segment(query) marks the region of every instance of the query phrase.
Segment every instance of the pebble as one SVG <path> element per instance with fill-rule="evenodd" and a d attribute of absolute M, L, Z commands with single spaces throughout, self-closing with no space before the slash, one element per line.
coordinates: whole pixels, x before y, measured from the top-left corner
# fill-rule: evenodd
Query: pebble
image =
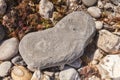
<path fill-rule="evenodd" d="M 116 35 L 115 35 L 110 32 L 106 30 L 102 30 L 100 31 L 99 32 L 99 36 L 97 44 L 98 47 L 106 52 L 110 54 L 112 53 L 113 54 L 120 53 L 120 37 Z"/>
<path fill-rule="evenodd" d="M 120 0 L 110 0 L 113 4 L 118 5 L 120 2 Z"/>
<path fill-rule="evenodd" d="M 43 75 L 41 80 L 51 80 L 49 76 L 47 75 Z"/>
<path fill-rule="evenodd" d="M 82 0 L 83 4 L 89 7 L 95 5 L 96 4 L 98 0 Z"/>
<path fill-rule="evenodd" d="M 102 59 L 99 65 L 106 71 L 107 71 L 109 77 L 112 78 L 114 79 L 112 80 L 120 80 L 120 64 L 119 66 L 120 62 L 120 55 L 108 55 Z M 101 75 L 102 75 L 102 74 L 101 73 Z"/>
<path fill-rule="evenodd" d="M 2 77 L 7 76 L 10 69 L 12 65 L 10 61 L 4 61 L 6 62 L 2 62 L 0 65 L 0 77 Z"/>
<path fill-rule="evenodd" d="M 93 59 L 94 60 L 101 60 L 104 55 L 102 53 L 100 49 L 97 49 L 94 54 Z"/>
<path fill-rule="evenodd" d="M 0 60 L 6 60 L 10 59 L 18 53 L 18 47 L 19 43 L 18 39 L 14 38 L 9 38 L 11 39 L 8 39 L 2 42 L 0 46 L 0 52 L 1 56 L 0 54 Z"/>
<path fill-rule="evenodd" d="M 36 70 L 33 74 L 31 80 L 41 80 L 41 74 L 40 70 Z"/>
<path fill-rule="evenodd" d="M 23 37 L 20 43 L 19 48 L 20 53 L 22 57 L 28 66 L 32 68 L 37 68 L 44 69 L 49 67 L 58 66 L 62 66 L 66 64 L 68 64 L 74 61 L 82 55 L 83 55 L 83 51 L 86 46 L 87 46 L 89 42 L 93 37 L 95 34 L 95 23 L 92 17 L 84 12 L 78 11 L 76 11 L 69 14 L 56 24 L 55 27 L 43 31 L 33 32 L 28 34 Z M 30 43 L 32 44 L 29 44 Z"/>
<path fill-rule="evenodd" d="M 101 15 L 101 10 L 97 7 L 89 7 L 87 10 L 90 15 L 95 18 L 99 18 Z"/>
<path fill-rule="evenodd" d="M 73 62 L 69 64 L 68 65 L 77 69 L 81 67 L 82 61 L 79 57 L 78 59 Z"/>
<path fill-rule="evenodd" d="M 25 66 L 26 65 L 21 56 L 18 55 L 18 56 L 13 57 L 11 61 L 14 65 L 20 65 Z"/>
<path fill-rule="evenodd" d="M 3 15 L 6 11 L 7 5 L 5 1 L 6 0 L 0 0 L 0 15 Z"/>
<path fill-rule="evenodd" d="M 103 28 L 103 22 L 99 21 L 98 21 L 95 22 L 96 26 L 96 29 L 99 30 Z"/>
<path fill-rule="evenodd" d="M 25 67 L 21 66 L 15 66 L 12 68 L 11 75 L 12 79 L 15 80 L 30 80 L 32 76 L 32 73 L 28 71 Z"/>
<path fill-rule="evenodd" d="M 44 18 L 52 18 L 52 17 L 54 6 L 55 5 L 51 4 L 53 3 L 47 0 L 41 0 L 39 4 L 39 11 L 40 15 Z"/>
<path fill-rule="evenodd" d="M 60 72 L 59 77 L 60 80 L 80 80 L 80 77 L 77 71 L 73 68 L 69 68 L 67 69 L 66 69 Z"/>
<path fill-rule="evenodd" d="M 113 9 L 114 8 L 113 4 L 110 3 L 106 3 L 104 7 L 106 9 Z"/>
<path fill-rule="evenodd" d="M 101 0 L 99 0 L 98 3 L 98 8 L 102 9 L 103 7 L 104 9 L 104 6 Z"/>
<path fill-rule="evenodd" d="M 44 74 L 49 75 L 47 76 L 53 77 L 54 76 L 54 72 L 44 71 Z"/>
<path fill-rule="evenodd" d="M 0 25 L 0 41 L 3 40 L 3 39 L 5 35 L 4 29 L 2 27 L 4 26 Z"/>

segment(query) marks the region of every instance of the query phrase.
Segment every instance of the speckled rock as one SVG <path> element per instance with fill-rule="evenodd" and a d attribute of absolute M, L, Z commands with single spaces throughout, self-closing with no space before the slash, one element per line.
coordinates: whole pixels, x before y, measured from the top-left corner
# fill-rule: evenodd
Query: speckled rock
<path fill-rule="evenodd" d="M 89 7 L 95 5 L 93 4 L 97 3 L 98 0 L 82 0 L 83 4 Z"/>
<path fill-rule="evenodd" d="M 120 2 L 120 0 L 110 0 L 113 4 L 118 5 Z"/>
<path fill-rule="evenodd" d="M 73 68 L 68 68 L 70 69 L 66 69 L 60 72 L 59 77 L 60 80 L 80 80 L 80 78 L 78 72 Z"/>
<path fill-rule="evenodd" d="M 4 76 L 8 75 L 8 73 L 12 65 L 11 62 L 7 61 L 6 61 L 0 64 L 0 77 L 4 77 Z"/>
<path fill-rule="evenodd" d="M 0 0 L 0 15 L 3 15 L 6 11 L 7 5 L 5 1 L 6 0 Z"/>
<path fill-rule="evenodd" d="M 120 80 L 120 64 L 119 66 L 120 62 L 120 55 L 107 55 L 107 56 L 103 58 L 103 61 L 102 59 L 99 65 L 106 71 L 108 72 L 105 72 L 109 74 L 107 75 L 111 78 L 113 78 L 113 80 Z M 102 74 L 101 73 L 101 75 L 102 75 Z M 105 75 L 104 74 L 104 76 L 105 76 Z"/>
<path fill-rule="evenodd" d="M 87 10 L 89 14 L 95 18 L 99 18 L 101 15 L 101 10 L 97 7 L 89 7 Z"/>
<path fill-rule="evenodd" d="M 99 33 L 99 38 L 98 39 L 97 46 L 106 52 L 110 54 L 110 53 L 114 53 L 112 54 L 116 53 L 120 53 L 120 37 L 116 35 L 115 35 L 110 32 L 106 30 L 101 30 Z"/>
<path fill-rule="evenodd" d="M 0 25 L 0 41 L 4 38 L 5 34 L 4 29 L 3 30 L 2 25 Z"/>
<path fill-rule="evenodd" d="M 84 48 L 88 45 L 89 41 L 91 40 L 94 35 L 96 30 L 95 29 L 95 23 L 91 16 L 90 16 L 84 12 L 78 11 L 74 12 L 69 14 L 65 17 L 59 22 L 55 25 L 55 27 L 42 31 L 41 31 L 30 33 L 23 37 L 23 38 L 20 43 L 19 48 L 20 53 L 27 65 L 32 67 L 34 68 L 38 68 L 42 69 L 54 66 L 61 66 L 67 64 L 68 64 L 74 61 L 82 55 L 83 55 Z"/>
<path fill-rule="evenodd" d="M 39 12 L 42 17 L 47 18 L 52 18 L 53 11 L 54 7 L 52 3 L 53 2 L 51 2 L 47 0 L 41 0 L 39 4 Z"/>
<path fill-rule="evenodd" d="M 0 60 L 7 60 L 11 58 L 17 54 L 18 53 L 18 49 L 19 41 L 15 38 L 11 38 L 9 39 L 8 39 L 2 42 L 0 46 L 0 52 L 1 56 L 0 54 Z"/>
<path fill-rule="evenodd" d="M 15 80 L 30 80 L 32 76 L 32 73 L 28 71 L 25 67 L 21 66 L 15 66 L 12 68 L 11 75 L 12 79 Z"/>

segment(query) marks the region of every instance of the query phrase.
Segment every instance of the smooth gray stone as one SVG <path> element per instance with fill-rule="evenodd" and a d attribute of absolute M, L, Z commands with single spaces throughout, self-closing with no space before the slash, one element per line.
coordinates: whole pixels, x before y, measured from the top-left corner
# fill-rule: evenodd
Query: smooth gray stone
<path fill-rule="evenodd" d="M 61 66 L 67 64 L 68 64 L 74 61 L 78 58 L 83 55 L 84 48 L 87 46 L 90 40 L 94 35 L 96 30 L 95 29 L 95 23 L 91 16 L 85 13 L 86 12 L 77 11 L 69 14 L 56 24 L 55 27 L 46 30 L 30 33 L 23 37 L 23 38 L 20 43 L 19 48 L 20 53 L 22 57 L 28 66 L 35 68 L 39 68 L 42 69 L 55 66 Z"/>
<path fill-rule="evenodd" d="M 0 26 L 0 41 L 4 38 L 5 34 L 5 33 L 1 25 Z"/>

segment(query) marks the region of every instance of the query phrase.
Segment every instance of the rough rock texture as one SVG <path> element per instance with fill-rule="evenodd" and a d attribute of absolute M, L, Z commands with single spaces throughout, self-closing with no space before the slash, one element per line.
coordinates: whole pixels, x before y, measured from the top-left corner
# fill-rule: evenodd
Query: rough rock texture
<path fill-rule="evenodd" d="M 7 5 L 5 1 L 6 0 L 0 0 L 0 15 L 3 15 L 6 11 Z"/>
<path fill-rule="evenodd" d="M 18 53 L 18 49 L 19 41 L 15 38 L 10 38 L 10 39 L 3 41 L 0 46 L 0 60 L 7 60 L 11 58 L 17 54 Z"/>
<path fill-rule="evenodd" d="M 110 32 L 106 30 L 101 30 L 99 33 L 99 38 L 98 39 L 97 46 L 103 50 L 108 53 L 120 53 L 120 37 L 118 37 L 118 36 L 113 34 Z"/>
<path fill-rule="evenodd" d="M 8 73 L 12 65 L 11 62 L 7 61 L 6 61 L 0 64 L 0 77 L 4 77 L 4 76 L 8 75 Z"/>
<path fill-rule="evenodd" d="M 120 0 L 109 0 L 116 5 L 118 5 L 120 2 Z"/>
<path fill-rule="evenodd" d="M 82 0 L 83 4 L 89 7 L 89 6 L 93 6 L 98 0 Z"/>
<path fill-rule="evenodd" d="M 39 4 L 39 11 L 40 15 L 44 17 L 45 18 L 52 18 L 53 10 L 54 6 L 53 6 L 52 2 L 51 2 L 47 0 L 41 0 Z"/>
<path fill-rule="evenodd" d="M 0 26 L 0 41 L 4 38 L 5 34 L 5 33 L 1 25 Z"/>
<path fill-rule="evenodd" d="M 104 58 L 103 59 L 100 63 L 99 65 L 106 71 L 103 71 L 107 73 L 108 74 L 101 73 L 102 76 L 108 76 L 111 78 L 113 78 L 113 80 L 120 80 L 120 64 L 119 66 L 120 62 L 120 55 L 108 55 Z M 101 72 L 101 69 L 100 70 Z M 103 75 L 103 74 L 104 74 L 105 75 Z"/>
<path fill-rule="evenodd" d="M 68 68 L 70 69 L 66 69 L 60 72 L 59 77 L 60 80 L 80 80 L 80 77 L 77 71 L 73 68 Z"/>
<path fill-rule="evenodd" d="M 95 23 L 92 18 L 92 17 L 87 14 L 84 12 L 77 11 L 69 14 L 65 17 L 59 22 L 55 25 L 55 27 L 42 31 L 35 32 L 28 34 L 25 36 L 23 38 L 20 43 L 19 48 L 20 53 L 24 60 L 27 64 L 27 65 L 35 68 L 39 67 L 41 69 L 50 67 L 54 66 L 58 66 L 66 64 L 68 64 L 74 61 L 82 55 L 83 55 L 84 48 L 86 47 L 91 39 L 95 32 Z"/>

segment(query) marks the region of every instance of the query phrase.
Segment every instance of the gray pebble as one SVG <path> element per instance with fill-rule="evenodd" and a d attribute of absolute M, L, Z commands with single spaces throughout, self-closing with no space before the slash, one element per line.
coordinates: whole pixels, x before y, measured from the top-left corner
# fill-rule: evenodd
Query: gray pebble
<path fill-rule="evenodd" d="M 97 3 L 98 0 L 82 0 L 83 4 L 89 7 L 95 5 L 93 4 Z"/>
<path fill-rule="evenodd" d="M 97 7 L 89 7 L 87 10 L 90 15 L 95 18 L 99 18 L 101 15 L 101 10 Z"/>
<path fill-rule="evenodd" d="M 18 53 L 18 49 L 19 41 L 15 38 L 12 38 L 8 39 L 2 42 L 0 46 L 0 52 L 1 56 L 0 54 L 0 60 L 6 60 L 10 59 Z"/>
<path fill-rule="evenodd" d="M 80 77 L 77 71 L 73 68 L 69 68 L 67 69 L 66 69 L 60 72 L 59 77 L 60 80 L 80 80 Z"/>

